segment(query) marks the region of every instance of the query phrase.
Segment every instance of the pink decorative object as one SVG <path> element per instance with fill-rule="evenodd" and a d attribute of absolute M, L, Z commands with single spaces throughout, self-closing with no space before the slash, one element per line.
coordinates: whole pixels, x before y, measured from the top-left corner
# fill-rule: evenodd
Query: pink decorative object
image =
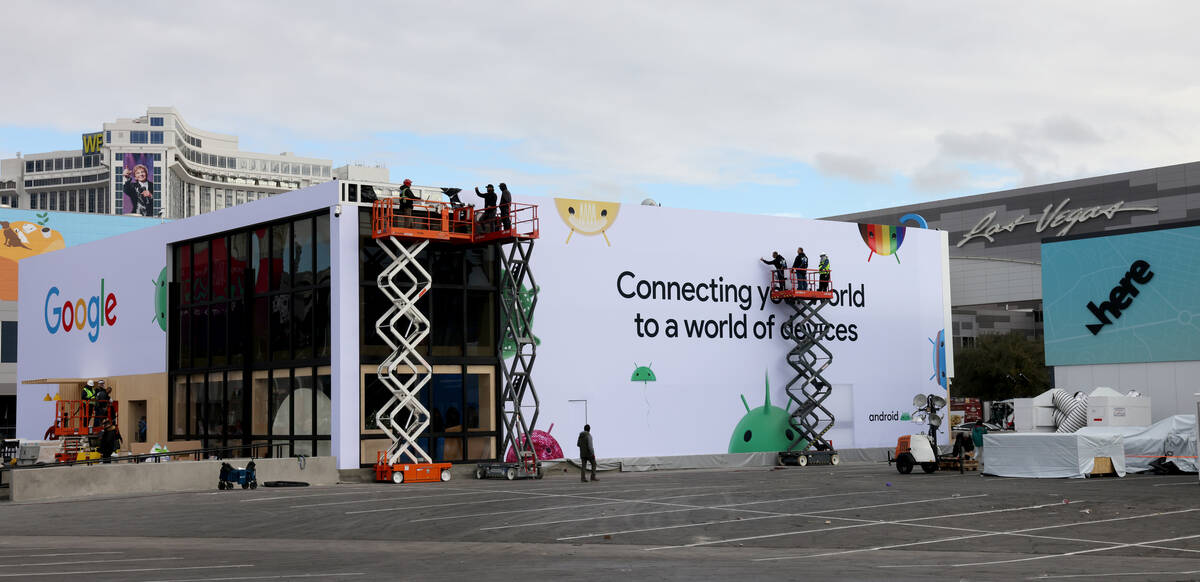
<path fill-rule="evenodd" d="M 532 439 L 535 451 L 539 460 L 543 460 L 560 459 L 564 457 L 561 447 L 557 441 L 550 434 L 554 426 L 552 423 L 549 429 L 545 431 L 536 430 L 532 431 Z M 505 457 L 505 462 L 517 462 L 515 450 L 510 445 Z"/>

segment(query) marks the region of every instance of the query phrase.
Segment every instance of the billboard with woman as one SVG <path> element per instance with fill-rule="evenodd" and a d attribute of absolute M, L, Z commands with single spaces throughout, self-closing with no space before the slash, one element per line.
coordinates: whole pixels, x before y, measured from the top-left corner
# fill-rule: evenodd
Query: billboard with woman
<path fill-rule="evenodd" d="M 123 178 L 124 176 L 122 214 L 135 214 L 145 216 L 155 216 L 154 205 L 154 193 L 153 154 L 145 153 L 123 153 Z"/>

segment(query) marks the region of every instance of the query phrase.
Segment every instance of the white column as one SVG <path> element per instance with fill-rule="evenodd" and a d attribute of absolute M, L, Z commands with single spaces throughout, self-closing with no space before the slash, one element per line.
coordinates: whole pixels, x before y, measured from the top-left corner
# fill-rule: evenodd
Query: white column
<path fill-rule="evenodd" d="M 339 213 L 337 205 L 330 209 L 331 271 L 331 307 L 332 435 L 332 454 L 336 456 L 339 469 L 358 469 L 360 462 L 359 437 L 360 385 L 359 314 L 358 207 L 346 204 Z M 331 188 L 336 192 L 339 187 L 335 182 Z"/>

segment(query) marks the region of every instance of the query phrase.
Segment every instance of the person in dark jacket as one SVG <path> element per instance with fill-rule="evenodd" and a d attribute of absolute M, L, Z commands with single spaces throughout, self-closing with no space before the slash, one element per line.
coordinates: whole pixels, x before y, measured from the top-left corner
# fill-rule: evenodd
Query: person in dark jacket
<path fill-rule="evenodd" d="M 110 459 L 113 453 L 119 449 L 122 439 L 118 429 L 112 421 L 106 419 L 103 424 L 103 428 L 100 435 L 99 452 L 104 463 L 111 463 Z"/>
<path fill-rule="evenodd" d="M 773 257 L 770 261 L 764 258 L 759 258 L 762 262 L 774 267 L 775 271 L 775 277 L 777 281 L 778 289 L 782 290 L 786 288 L 787 280 L 785 273 L 787 266 L 786 260 L 776 251 L 772 252 Z"/>
<path fill-rule="evenodd" d="M 587 482 L 586 471 L 587 465 L 590 461 L 591 467 L 591 480 L 596 482 L 596 461 L 592 436 L 590 433 L 590 424 L 585 424 L 584 429 L 578 436 L 577 442 L 580 452 L 581 478 L 581 482 Z"/>
<path fill-rule="evenodd" d="M 505 183 L 500 183 L 499 188 L 501 193 L 499 203 L 500 205 L 501 219 L 504 231 L 512 228 L 510 217 L 510 208 L 512 201 L 512 197 Z"/>
<path fill-rule="evenodd" d="M 109 411 L 109 407 L 111 400 L 109 392 L 105 386 L 99 386 L 95 393 L 95 401 L 93 426 L 99 425 L 104 420 L 108 419 Z"/>
<path fill-rule="evenodd" d="M 807 276 L 808 258 L 802 247 L 797 249 L 797 255 L 794 259 L 792 265 L 792 269 L 795 270 L 795 275 L 797 278 L 797 291 L 806 291 L 808 288 Z"/>
<path fill-rule="evenodd" d="M 484 199 L 483 210 L 480 220 L 485 227 L 494 226 L 490 224 L 495 217 L 497 201 L 497 196 L 494 188 L 492 184 L 486 185 L 486 192 L 480 192 L 479 188 L 475 186 L 475 191 L 478 196 Z"/>

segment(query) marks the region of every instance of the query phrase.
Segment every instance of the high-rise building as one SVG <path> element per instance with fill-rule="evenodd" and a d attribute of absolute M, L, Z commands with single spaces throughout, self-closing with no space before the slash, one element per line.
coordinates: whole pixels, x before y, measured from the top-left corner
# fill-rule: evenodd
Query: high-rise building
<path fill-rule="evenodd" d="M 0 205 L 13 208 L 108 214 L 132 214 L 168 218 L 179 218 L 205 213 L 331 180 L 334 176 L 331 160 L 297 156 L 289 151 L 277 155 L 239 151 L 237 136 L 200 130 L 189 126 L 174 107 L 149 107 L 144 116 L 102 123 L 100 131 L 84 133 L 80 149 L 28 154 L 0 160 Z"/>

